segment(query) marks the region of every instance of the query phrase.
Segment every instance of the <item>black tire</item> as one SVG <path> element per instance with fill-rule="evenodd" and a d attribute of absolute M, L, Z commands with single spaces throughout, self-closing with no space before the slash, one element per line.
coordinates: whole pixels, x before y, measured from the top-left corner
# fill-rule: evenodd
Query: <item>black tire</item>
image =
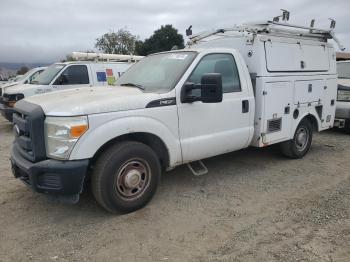
<path fill-rule="evenodd" d="M 281 151 L 284 156 L 294 159 L 299 159 L 303 157 L 304 157 L 311 147 L 313 134 L 312 135 L 313 129 L 311 124 L 308 120 L 304 119 L 299 124 L 294 135 L 293 139 L 281 143 L 280 146 Z M 306 140 L 302 139 L 301 138 L 302 135 L 304 138 L 304 134 Z"/>
<path fill-rule="evenodd" d="M 124 141 L 110 147 L 100 155 L 95 164 L 92 172 L 91 181 L 91 186 L 94 197 L 99 204 L 108 211 L 112 213 L 126 213 L 134 211 L 143 207 L 151 200 L 155 193 L 161 177 L 161 168 L 159 160 L 154 151 L 148 146 L 142 143 L 131 141 Z"/>

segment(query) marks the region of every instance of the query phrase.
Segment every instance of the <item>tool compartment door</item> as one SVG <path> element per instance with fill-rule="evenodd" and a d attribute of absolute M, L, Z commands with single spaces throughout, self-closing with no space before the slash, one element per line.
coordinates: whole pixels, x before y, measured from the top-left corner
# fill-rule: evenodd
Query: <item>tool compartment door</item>
<path fill-rule="evenodd" d="M 293 43 L 273 41 L 266 41 L 265 44 L 266 66 L 269 72 L 296 72 L 319 71 L 328 71 L 330 67 L 329 60 L 328 48 L 323 45 L 315 45 L 299 43 Z"/>
<path fill-rule="evenodd" d="M 280 81 L 278 82 L 269 82 L 265 83 L 264 108 L 264 130 L 265 136 L 264 143 L 272 143 L 287 139 L 290 137 L 291 129 L 292 114 L 293 83 L 288 81 Z"/>
<path fill-rule="evenodd" d="M 322 102 L 324 96 L 325 82 L 325 81 L 320 79 L 317 79 L 313 80 L 305 80 L 295 81 L 294 103 L 295 104 L 302 104 L 320 101 Z"/>
<path fill-rule="evenodd" d="M 333 126 L 336 108 L 337 92 L 337 79 L 335 78 L 330 78 L 325 80 L 325 89 L 323 95 L 323 101 L 322 124 L 322 128 L 326 128 L 330 126 Z"/>

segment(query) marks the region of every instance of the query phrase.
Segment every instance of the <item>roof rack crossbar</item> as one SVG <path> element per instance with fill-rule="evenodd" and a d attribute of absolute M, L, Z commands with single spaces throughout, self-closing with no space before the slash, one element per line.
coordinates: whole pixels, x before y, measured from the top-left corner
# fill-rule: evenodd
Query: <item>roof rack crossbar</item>
<path fill-rule="evenodd" d="M 197 34 L 189 37 L 190 41 L 189 41 L 188 45 L 191 45 L 208 37 L 229 31 L 242 32 L 249 32 L 254 34 L 272 32 L 283 35 L 292 35 L 300 37 L 307 37 L 323 39 L 333 39 L 337 44 L 340 50 L 344 51 L 345 49 L 341 44 L 332 29 L 321 29 L 313 27 L 301 26 L 287 23 L 283 22 L 267 21 L 266 23 L 258 24 L 248 24 L 240 26 L 235 26 L 231 28 L 225 28 L 208 31 Z M 273 26 L 280 26 L 288 28 L 298 29 L 300 30 L 294 30 L 277 28 Z M 308 30 L 304 31 L 301 30 Z"/>

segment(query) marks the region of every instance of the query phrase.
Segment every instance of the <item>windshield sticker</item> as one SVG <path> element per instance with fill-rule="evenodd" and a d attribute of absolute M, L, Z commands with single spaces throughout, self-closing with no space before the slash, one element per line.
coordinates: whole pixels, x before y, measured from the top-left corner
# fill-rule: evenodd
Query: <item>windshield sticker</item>
<path fill-rule="evenodd" d="M 99 82 L 106 82 L 107 80 L 106 73 L 104 72 L 96 72 L 97 80 Z"/>
<path fill-rule="evenodd" d="M 182 60 L 186 59 L 188 55 L 186 54 L 169 54 L 171 55 L 167 58 L 171 59 L 175 59 Z"/>

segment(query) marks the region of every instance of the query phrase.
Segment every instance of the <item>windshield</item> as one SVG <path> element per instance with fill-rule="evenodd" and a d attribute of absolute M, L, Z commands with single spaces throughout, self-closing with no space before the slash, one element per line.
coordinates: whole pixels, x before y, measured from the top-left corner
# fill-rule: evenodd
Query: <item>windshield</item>
<path fill-rule="evenodd" d="M 350 62 L 344 62 L 346 63 L 342 62 L 344 63 L 337 63 L 337 68 L 338 78 L 343 78 L 350 79 Z"/>
<path fill-rule="evenodd" d="M 116 85 L 134 86 L 138 87 L 146 92 L 153 92 L 160 93 L 169 91 L 174 88 L 176 84 L 187 69 L 196 56 L 197 53 L 192 51 L 183 51 L 181 52 L 172 52 L 155 54 L 142 59 L 142 60 L 134 65 L 120 77 L 116 83 Z"/>
<path fill-rule="evenodd" d="M 46 68 L 41 74 L 36 77 L 35 78 L 31 83 L 32 84 L 46 85 L 50 84 L 57 74 L 63 69 L 64 65 L 56 64 L 55 64 Z"/>
<path fill-rule="evenodd" d="M 11 81 L 13 82 L 17 82 L 22 80 L 23 78 L 24 80 L 25 75 L 18 75 Z"/>
<path fill-rule="evenodd" d="M 14 82 L 18 82 L 25 79 L 35 71 L 35 69 L 30 69 L 32 70 L 29 70 L 26 74 L 17 76 L 14 81 Z"/>

